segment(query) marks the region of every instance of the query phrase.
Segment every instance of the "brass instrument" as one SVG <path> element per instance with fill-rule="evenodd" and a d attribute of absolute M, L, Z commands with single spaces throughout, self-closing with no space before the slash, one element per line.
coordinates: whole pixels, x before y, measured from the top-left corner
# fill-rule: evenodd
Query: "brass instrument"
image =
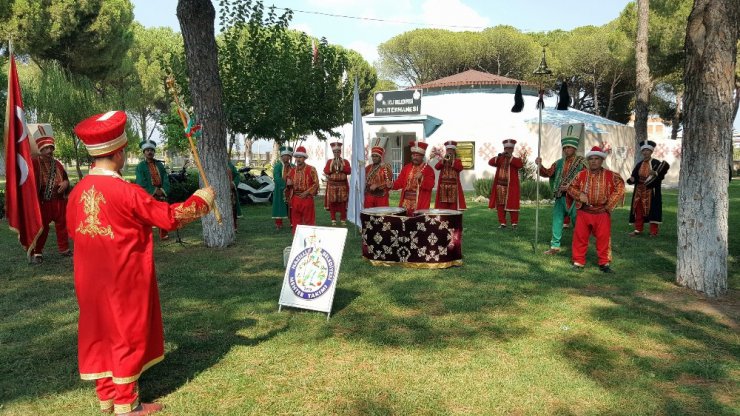
<path fill-rule="evenodd" d="M 649 189 L 654 188 L 659 183 L 658 179 L 662 176 L 665 176 L 669 169 L 669 164 L 665 161 L 661 161 L 655 169 L 655 175 L 651 175 L 645 180 L 644 185 Z"/>
<path fill-rule="evenodd" d="M 581 156 L 575 156 L 575 159 L 571 165 L 569 171 L 562 175 L 559 183 L 557 188 L 554 193 L 555 198 L 559 198 L 563 195 L 565 191 L 561 191 L 559 187 L 566 186 L 570 186 L 570 185 L 576 177 L 579 172 L 583 169 L 584 165 L 584 158 Z"/>

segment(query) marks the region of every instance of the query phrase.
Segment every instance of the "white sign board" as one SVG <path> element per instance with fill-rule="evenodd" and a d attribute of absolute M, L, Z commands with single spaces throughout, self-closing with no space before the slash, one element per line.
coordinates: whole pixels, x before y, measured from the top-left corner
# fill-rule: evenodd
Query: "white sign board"
<path fill-rule="evenodd" d="M 347 232 L 347 228 L 335 228 L 298 225 L 293 240 L 287 264 L 282 288 L 279 301 L 279 309 L 286 306 L 318 311 L 327 313 L 327 320 L 330 315 L 338 277 Z"/>

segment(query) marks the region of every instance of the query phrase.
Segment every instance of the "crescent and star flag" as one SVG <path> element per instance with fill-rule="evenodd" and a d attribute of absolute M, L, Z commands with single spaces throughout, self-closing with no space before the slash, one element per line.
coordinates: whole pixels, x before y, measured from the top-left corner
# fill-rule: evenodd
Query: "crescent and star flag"
<path fill-rule="evenodd" d="M 314 39 L 312 39 L 312 65 L 315 66 L 318 59 L 318 53 L 319 53 L 317 45 Z"/>
<path fill-rule="evenodd" d="M 19 241 L 29 256 L 43 228 L 35 176 L 32 163 L 30 141 L 26 123 L 20 87 L 17 74 L 15 60 L 11 51 L 9 60 L 8 91 L 4 130 L 6 166 L 6 176 L 5 205 L 9 228 L 19 234 Z"/>
<path fill-rule="evenodd" d="M 351 166 L 351 171 L 349 196 L 347 218 L 349 222 L 361 227 L 361 221 L 360 214 L 363 208 L 364 200 L 365 178 L 365 151 L 363 125 L 359 95 L 359 90 L 358 79 L 355 78 L 353 105 L 352 140 L 351 158 L 350 162 Z"/>

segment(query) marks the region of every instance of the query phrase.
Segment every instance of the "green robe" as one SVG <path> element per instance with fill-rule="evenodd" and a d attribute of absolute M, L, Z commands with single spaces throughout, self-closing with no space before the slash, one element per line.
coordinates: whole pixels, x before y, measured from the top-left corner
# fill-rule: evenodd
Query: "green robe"
<path fill-rule="evenodd" d="M 288 212 L 287 202 L 285 200 L 284 192 L 286 188 L 286 184 L 283 178 L 283 162 L 278 159 L 273 169 L 274 190 L 272 204 L 272 219 L 287 218 Z"/>
<path fill-rule="evenodd" d="M 234 196 L 236 215 L 240 216 L 242 215 L 241 206 L 238 196 L 238 186 L 240 183 L 240 175 L 237 169 L 234 164 L 230 161 L 228 161 L 228 167 L 231 172 L 232 179 L 234 186 L 233 191 L 235 192 Z"/>
<path fill-rule="evenodd" d="M 152 183 L 151 173 L 150 172 L 145 159 L 136 166 L 136 184 L 145 189 L 148 194 L 153 195 L 156 189 Z M 165 194 L 165 196 L 168 196 L 170 192 L 170 186 L 169 177 L 162 162 L 158 160 L 155 160 L 155 164 L 159 173 L 161 180 L 161 187 Z"/>

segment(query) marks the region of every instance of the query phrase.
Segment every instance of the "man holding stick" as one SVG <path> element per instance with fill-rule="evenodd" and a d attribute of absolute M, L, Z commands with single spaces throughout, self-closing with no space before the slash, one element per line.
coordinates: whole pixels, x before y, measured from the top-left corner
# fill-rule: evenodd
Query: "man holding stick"
<path fill-rule="evenodd" d="M 565 218 L 570 218 L 571 223 L 575 224 L 576 218 L 576 209 L 573 198 L 566 193 L 570 183 L 574 180 L 576 175 L 586 167 L 584 158 L 575 154 L 579 143 L 579 137 L 565 136 L 561 141 L 563 157 L 555 162 L 548 168 L 543 168 L 540 156 L 535 159 L 540 175 L 550 179 L 550 185 L 555 200 L 552 213 L 552 237 L 549 249 L 543 253 L 551 256 L 560 252 L 562 234 L 564 226 Z"/>
<path fill-rule="evenodd" d="M 74 131 L 94 159 L 93 167 L 88 175 L 80 181 L 70 194 L 67 206 L 67 226 L 75 245 L 74 261 L 75 289 L 80 310 L 78 329 L 78 362 L 82 380 L 94 380 L 102 412 L 133 416 L 147 415 L 161 410 L 162 406 L 155 403 L 140 403 L 137 382 L 142 372 L 164 359 L 163 326 L 153 258 L 153 226 L 167 230 L 178 228 L 203 216 L 212 209 L 215 197 L 211 188 L 201 189 L 184 202 L 171 205 L 156 199 L 139 186 L 128 182 L 119 174 L 126 160 L 125 149 L 128 142 L 125 132 L 126 114 L 121 110 L 91 116 L 77 125 Z"/>

